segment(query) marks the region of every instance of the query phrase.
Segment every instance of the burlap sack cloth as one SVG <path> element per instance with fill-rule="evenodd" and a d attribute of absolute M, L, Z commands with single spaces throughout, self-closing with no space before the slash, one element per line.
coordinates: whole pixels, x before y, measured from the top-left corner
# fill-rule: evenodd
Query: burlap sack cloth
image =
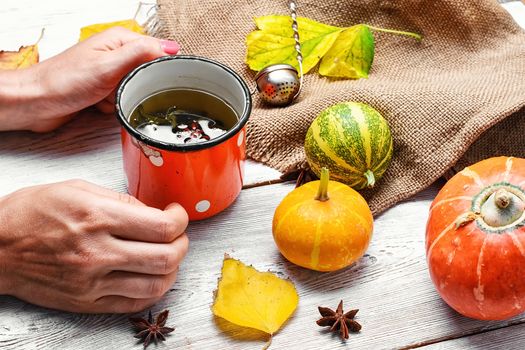
<path fill-rule="evenodd" d="M 395 142 L 394 156 L 391 166 L 374 190 L 363 192 L 375 214 L 427 187 L 457 164 L 462 166 L 492 155 L 501 154 L 525 157 L 525 34 L 496 0 L 298 0 L 298 15 L 336 26 L 349 26 L 359 23 L 421 33 L 425 37 L 421 43 L 409 38 L 375 32 L 376 44 L 375 59 L 368 79 L 354 80 L 332 80 L 319 76 L 316 70 L 306 76 L 300 100 L 286 108 L 266 108 L 256 96 L 247 135 L 248 156 L 283 172 L 304 163 L 303 143 L 308 126 L 321 110 L 340 101 L 352 100 L 366 102 L 380 111 L 390 124 Z M 234 68 L 252 87 L 254 74 L 244 63 L 246 34 L 255 29 L 253 17 L 271 14 L 289 14 L 286 0 L 158 0 L 157 25 L 153 31 L 155 35 L 175 39 L 181 44 L 183 53 L 200 55 L 218 60 Z M 486 131 L 509 116 L 509 121 L 493 128 L 464 156 L 469 147 Z"/>

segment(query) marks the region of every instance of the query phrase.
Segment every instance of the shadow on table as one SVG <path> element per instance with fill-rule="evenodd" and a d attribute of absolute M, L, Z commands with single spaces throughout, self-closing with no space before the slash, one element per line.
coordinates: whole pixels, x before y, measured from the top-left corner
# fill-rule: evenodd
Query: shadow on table
<path fill-rule="evenodd" d="M 221 331 L 224 334 L 235 340 L 242 341 L 255 341 L 257 340 L 267 342 L 270 336 L 266 333 L 255 329 L 239 326 L 228 321 L 220 317 L 214 315 L 213 320 L 215 324 Z"/>
<path fill-rule="evenodd" d="M 279 254 L 279 260 L 275 263 L 283 266 L 288 276 L 292 277 L 295 283 L 301 286 L 301 289 L 305 289 L 324 291 L 336 290 L 345 287 L 349 287 L 351 284 L 358 283 L 364 278 L 371 275 L 370 268 L 376 264 L 377 257 L 367 254 L 351 265 L 343 269 L 331 272 L 320 272 L 306 269 L 293 264 L 286 260 L 283 256 Z"/>

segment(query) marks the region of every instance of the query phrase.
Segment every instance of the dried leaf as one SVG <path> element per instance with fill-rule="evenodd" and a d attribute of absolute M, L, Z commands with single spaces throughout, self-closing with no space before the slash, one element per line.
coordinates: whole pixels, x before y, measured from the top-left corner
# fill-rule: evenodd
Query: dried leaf
<path fill-rule="evenodd" d="M 0 69 L 20 69 L 28 67 L 35 64 L 39 62 L 38 44 L 42 37 L 45 30 L 42 30 L 39 38 L 34 45 L 25 46 L 21 46 L 18 51 L 0 51 Z"/>
<path fill-rule="evenodd" d="M 298 305 L 298 294 L 292 282 L 280 278 L 269 272 L 259 272 L 254 268 L 232 258 L 225 257 L 222 269 L 222 276 L 219 281 L 212 309 L 214 314 L 240 326 L 254 328 L 273 335 L 292 314 Z"/>
<path fill-rule="evenodd" d="M 319 71 L 321 75 L 356 79 L 367 77 L 374 58 L 374 38 L 371 30 L 409 36 L 421 40 L 421 35 L 413 33 L 374 27 L 364 24 L 360 24 L 347 28 L 341 28 L 328 25 L 303 17 L 297 17 L 299 36 L 303 58 L 303 74 L 308 73 L 322 59 Z M 286 63 L 298 68 L 297 54 L 295 48 L 295 41 L 293 37 L 292 21 L 289 16 L 270 15 L 254 18 L 258 29 L 250 33 L 246 38 L 247 52 L 246 62 L 252 70 L 259 71 L 270 64 Z"/>
<path fill-rule="evenodd" d="M 367 25 L 360 24 L 351 27 L 343 31 L 339 36 L 337 40 L 323 58 L 319 68 L 319 73 L 325 76 L 351 78 L 356 79 L 363 78 L 367 78 L 374 58 L 374 38 L 372 33 Z"/>
<path fill-rule="evenodd" d="M 95 24 L 91 25 L 81 28 L 79 41 L 82 41 L 94 35 L 110 28 L 119 26 L 141 34 L 145 34 L 143 27 L 139 25 L 139 23 L 134 19 L 125 20 L 112 22 Z"/>

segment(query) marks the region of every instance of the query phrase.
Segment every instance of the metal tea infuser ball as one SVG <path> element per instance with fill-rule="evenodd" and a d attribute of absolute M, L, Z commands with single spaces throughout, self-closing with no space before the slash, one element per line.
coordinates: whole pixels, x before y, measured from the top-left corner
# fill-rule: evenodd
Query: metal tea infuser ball
<path fill-rule="evenodd" d="M 299 68 L 299 72 L 292 66 L 288 64 L 273 64 L 262 69 L 255 77 L 255 81 L 257 85 L 257 89 L 262 99 L 268 104 L 274 106 L 285 106 L 290 104 L 296 99 L 300 92 L 302 85 L 303 78 L 301 45 L 300 47 L 295 0 L 290 0 L 289 7 L 291 12 L 292 24 L 292 28 L 294 33 L 295 45 L 295 49 L 297 52 L 297 59 Z"/>

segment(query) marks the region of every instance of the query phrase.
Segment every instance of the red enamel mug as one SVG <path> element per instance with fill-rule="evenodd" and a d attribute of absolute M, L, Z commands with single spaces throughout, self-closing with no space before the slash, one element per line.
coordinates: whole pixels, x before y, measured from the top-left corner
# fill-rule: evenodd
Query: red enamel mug
<path fill-rule="evenodd" d="M 243 181 L 246 141 L 246 133 L 245 126 L 251 112 L 251 97 L 248 87 L 241 77 L 230 68 L 218 62 L 203 57 L 177 55 L 162 57 L 137 67 L 122 80 L 117 90 L 116 99 L 117 117 L 122 126 L 121 131 L 124 170 L 127 180 L 128 192 L 147 205 L 163 209 L 171 202 L 178 202 L 185 208 L 191 220 L 198 220 L 210 217 L 222 211 L 232 204 L 241 191 Z M 217 96 L 231 106 L 238 116 L 238 122 L 222 136 L 200 143 L 176 144 L 159 141 L 141 133 L 131 126 L 129 120 L 132 111 L 146 98 L 158 92 L 179 88 L 199 90 Z"/>

